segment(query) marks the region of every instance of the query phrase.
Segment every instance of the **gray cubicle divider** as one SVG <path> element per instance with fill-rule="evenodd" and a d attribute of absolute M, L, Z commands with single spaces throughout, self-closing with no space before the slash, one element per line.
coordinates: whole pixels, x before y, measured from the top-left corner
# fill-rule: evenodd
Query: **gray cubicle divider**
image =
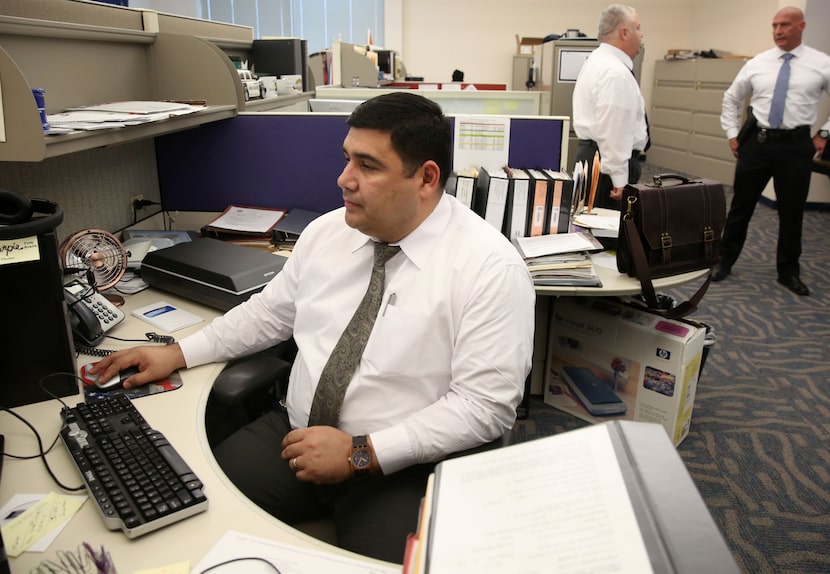
<path fill-rule="evenodd" d="M 157 163 L 162 204 L 165 210 L 197 211 L 223 211 L 229 204 L 288 209 L 297 208 L 325 212 L 342 206 L 342 196 L 336 182 L 344 164 L 342 144 L 348 130 L 346 115 L 308 114 L 249 114 L 158 137 L 156 141 Z M 511 118 L 509 165 L 516 167 L 561 169 L 563 119 L 532 117 Z"/>

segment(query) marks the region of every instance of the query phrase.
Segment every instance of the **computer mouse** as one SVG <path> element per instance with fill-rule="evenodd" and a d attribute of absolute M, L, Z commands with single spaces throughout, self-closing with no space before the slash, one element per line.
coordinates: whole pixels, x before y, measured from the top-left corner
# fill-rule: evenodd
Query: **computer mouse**
<path fill-rule="evenodd" d="M 130 367 L 121 371 L 114 376 L 107 380 L 101 381 L 97 375 L 90 374 L 88 371 L 93 367 L 94 363 L 90 363 L 83 366 L 81 372 L 82 379 L 86 382 L 92 383 L 101 390 L 110 390 L 120 388 L 125 380 L 131 376 L 139 372 L 138 367 Z"/>

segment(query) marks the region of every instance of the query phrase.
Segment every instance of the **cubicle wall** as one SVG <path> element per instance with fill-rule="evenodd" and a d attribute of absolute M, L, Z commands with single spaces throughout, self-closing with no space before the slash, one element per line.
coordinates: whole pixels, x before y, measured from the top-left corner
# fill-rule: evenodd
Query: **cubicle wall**
<path fill-rule="evenodd" d="M 249 114 L 156 138 L 157 163 L 162 204 L 165 210 L 198 211 L 222 211 L 230 204 L 290 209 L 299 208 L 324 212 L 342 206 L 342 195 L 335 182 L 344 165 L 342 144 L 348 130 L 346 114 Z M 567 140 L 568 118 L 534 117 L 516 117 L 511 119 L 508 162 L 514 167 L 562 169 L 563 129 Z"/>

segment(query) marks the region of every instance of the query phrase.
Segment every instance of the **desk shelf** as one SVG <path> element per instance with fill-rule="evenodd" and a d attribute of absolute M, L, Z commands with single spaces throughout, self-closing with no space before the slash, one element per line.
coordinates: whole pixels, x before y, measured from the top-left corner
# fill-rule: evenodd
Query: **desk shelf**
<path fill-rule="evenodd" d="M 0 142 L 0 161 L 18 161 L 35 162 L 48 158 L 94 148 L 140 140 L 235 116 L 245 105 L 241 84 L 231 61 L 219 47 L 210 41 L 194 36 L 9 16 L 0 16 L 0 71 L 5 141 Z M 209 106 L 200 112 L 149 124 L 105 130 L 45 136 L 31 88 L 44 88 L 47 113 L 58 113 L 67 107 L 128 100 L 205 100 Z"/>

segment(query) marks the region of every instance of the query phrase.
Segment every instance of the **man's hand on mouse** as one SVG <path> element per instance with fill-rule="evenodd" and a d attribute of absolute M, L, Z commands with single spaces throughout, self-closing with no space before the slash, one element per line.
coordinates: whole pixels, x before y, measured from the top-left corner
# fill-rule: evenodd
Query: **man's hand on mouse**
<path fill-rule="evenodd" d="M 139 372 L 123 381 L 123 388 L 134 388 L 151 382 L 165 379 L 177 369 L 187 367 L 184 358 L 178 343 L 161 347 L 141 346 L 116 352 L 103 358 L 88 372 L 104 380 L 108 380 L 129 367 L 134 366 L 138 367 Z"/>

